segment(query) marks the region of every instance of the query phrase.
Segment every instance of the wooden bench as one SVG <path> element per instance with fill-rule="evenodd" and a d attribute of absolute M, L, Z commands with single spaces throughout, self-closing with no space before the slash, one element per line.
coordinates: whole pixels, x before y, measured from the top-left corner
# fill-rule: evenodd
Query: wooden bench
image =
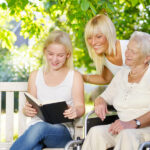
<path fill-rule="evenodd" d="M 25 103 L 25 99 L 24 92 L 27 91 L 27 82 L 0 82 L 0 150 L 9 150 L 10 147 L 13 142 L 14 131 L 17 130 L 17 133 L 19 137 L 24 131 L 26 129 L 29 118 L 24 116 L 23 112 L 22 114 L 22 109 Z M 75 125 L 75 138 L 78 136 L 82 138 L 83 138 L 83 131 L 82 129 L 83 127 L 81 118 L 80 120 L 76 120 Z M 15 96 L 17 97 L 18 105 L 18 112 L 16 113 L 14 113 L 14 104 L 15 104 L 14 100 L 17 100 L 13 97 Z M 2 94 L 4 98 L 5 96 L 5 100 L 4 101 L 6 106 L 5 110 L 7 111 L 4 113 L 2 113 Z M 47 148 L 44 150 L 63 150 L 61 149 L 55 149 Z M 14 128 L 15 126 L 15 130 Z"/>

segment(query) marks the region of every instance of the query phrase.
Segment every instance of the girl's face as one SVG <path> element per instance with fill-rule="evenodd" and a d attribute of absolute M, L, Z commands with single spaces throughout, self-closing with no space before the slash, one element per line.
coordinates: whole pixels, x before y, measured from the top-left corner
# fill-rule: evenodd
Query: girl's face
<path fill-rule="evenodd" d="M 100 55 L 107 52 L 108 48 L 108 41 L 105 35 L 99 32 L 98 34 L 92 35 L 87 38 L 88 43 L 90 47 L 94 49 L 97 55 Z"/>
<path fill-rule="evenodd" d="M 70 54 L 66 52 L 66 49 L 64 45 L 56 43 L 51 43 L 53 44 L 49 44 L 45 51 L 46 58 L 49 65 L 52 70 L 57 70 L 61 69 L 65 65 L 68 58 L 69 58 Z"/>

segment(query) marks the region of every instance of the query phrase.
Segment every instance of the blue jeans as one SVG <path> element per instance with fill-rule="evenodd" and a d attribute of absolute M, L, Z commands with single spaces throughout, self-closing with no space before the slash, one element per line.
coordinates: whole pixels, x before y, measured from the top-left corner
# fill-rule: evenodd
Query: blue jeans
<path fill-rule="evenodd" d="M 40 150 L 44 147 L 53 148 L 61 148 L 65 147 L 66 143 L 72 140 L 72 139 L 68 130 L 64 125 L 60 124 L 55 124 L 55 125 L 44 122 L 39 122 L 31 126 L 25 131 L 23 135 L 18 138 L 13 144 L 10 149 L 11 150 Z"/>

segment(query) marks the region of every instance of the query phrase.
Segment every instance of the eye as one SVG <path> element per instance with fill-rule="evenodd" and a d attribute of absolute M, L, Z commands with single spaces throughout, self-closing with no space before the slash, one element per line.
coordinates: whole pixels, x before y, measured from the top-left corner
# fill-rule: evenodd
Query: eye
<path fill-rule="evenodd" d="M 65 54 L 58 54 L 59 57 L 64 57 Z"/>
<path fill-rule="evenodd" d="M 90 40 L 93 38 L 91 37 L 86 38 L 89 40 Z"/>
<path fill-rule="evenodd" d="M 103 36 L 101 35 L 97 35 L 97 38 L 101 38 Z"/>
<path fill-rule="evenodd" d="M 53 53 L 47 52 L 48 55 L 51 56 L 53 55 Z"/>

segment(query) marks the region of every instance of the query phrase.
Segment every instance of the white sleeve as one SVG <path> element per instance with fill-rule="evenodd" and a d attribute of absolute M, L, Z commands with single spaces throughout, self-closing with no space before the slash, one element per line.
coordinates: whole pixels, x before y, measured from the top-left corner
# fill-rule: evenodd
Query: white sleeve
<path fill-rule="evenodd" d="M 116 96 L 119 86 L 120 81 L 121 83 L 121 76 L 122 72 L 121 74 L 122 70 L 121 72 L 122 68 L 121 70 L 117 72 L 115 76 L 113 78 L 111 82 L 106 89 L 100 96 L 101 97 L 110 105 L 114 104 L 113 103 L 114 97 Z"/>

